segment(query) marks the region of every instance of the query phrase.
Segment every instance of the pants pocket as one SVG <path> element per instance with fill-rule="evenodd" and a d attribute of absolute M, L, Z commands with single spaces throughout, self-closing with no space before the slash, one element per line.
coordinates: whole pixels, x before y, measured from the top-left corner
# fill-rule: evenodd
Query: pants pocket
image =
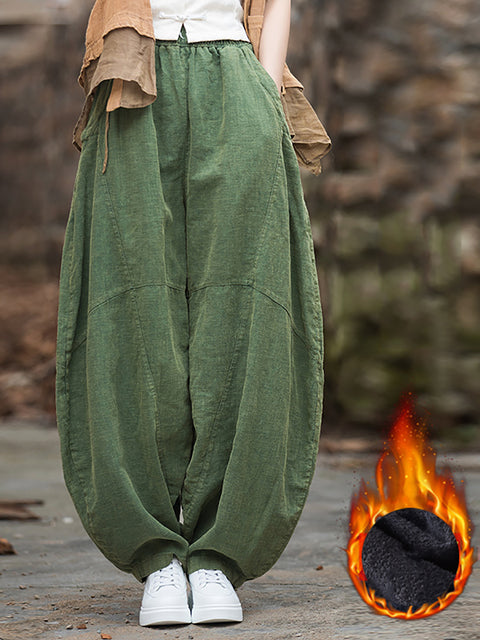
<path fill-rule="evenodd" d="M 280 98 L 280 94 L 278 90 L 277 86 L 273 78 L 252 51 L 250 54 L 253 63 L 257 70 L 258 76 L 262 84 L 267 92 L 273 97 L 275 101 L 281 105 Z"/>
<path fill-rule="evenodd" d="M 250 60 L 256 77 L 263 90 L 267 95 L 270 102 L 277 113 L 284 129 L 287 131 L 290 137 L 289 129 L 287 123 L 280 93 L 273 78 L 261 63 L 254 53 L 253 50 L 247 50 L 247 55 Z"/>

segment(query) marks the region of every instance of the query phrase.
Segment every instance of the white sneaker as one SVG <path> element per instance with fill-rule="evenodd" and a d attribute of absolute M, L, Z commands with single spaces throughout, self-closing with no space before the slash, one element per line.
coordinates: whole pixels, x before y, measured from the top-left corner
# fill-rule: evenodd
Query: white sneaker
<path fill-rule="evenodd" d="M 150 574 L 145 581 L 144 591 L 139 616 L 139 624 L 143 626 L 154 625 L 191 623 L 191 614 L 188 603 L 187 588 L 187 581 L 181 564 L 175 556 L 171 563 L 166 567 Z"/>
<path fill-rule="evenodd" d="M 192 613 L 192 623 L 227 622 L 235 621 L 239 622 L 243 620 L 242 607 L 234 588 L 228 579 L 221 570 L 205 569 L 201 569 L 189 574 L 189 580 L 192 591 L 193 604 Z"/>

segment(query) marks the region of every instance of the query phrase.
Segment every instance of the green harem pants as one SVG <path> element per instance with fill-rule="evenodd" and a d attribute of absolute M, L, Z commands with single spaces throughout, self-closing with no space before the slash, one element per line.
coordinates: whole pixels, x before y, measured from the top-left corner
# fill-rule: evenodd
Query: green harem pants
<path fill-rule="evenodd" d="M 83 140 L 64 241 L 60 274 L 57 340 L 56 408 L 65 483 L 85 530 L 107 559 L 142 582 L 148 574 L 167 565 L 175 554 L 190 573 L 200 568 L 221 568 L 236 588 L 270 570 L 288 543 L 303 509 L 315 468 L 323 401 L 323 322 L 310 221 L 303 194 L 300 172 L 276 84 L 257 59 L 249 42 L 228 40 L 188 43 L 181 34 L 178 40 L 155 42 L 158 98 L 146 108 L 119 108 L 109 114 L 109 129 L 105 134 L 106 105 L 112 80 L 103 81 L 97 89 Z M 108 162 L 102 174 L 106 134 L 108 138 Z"/>

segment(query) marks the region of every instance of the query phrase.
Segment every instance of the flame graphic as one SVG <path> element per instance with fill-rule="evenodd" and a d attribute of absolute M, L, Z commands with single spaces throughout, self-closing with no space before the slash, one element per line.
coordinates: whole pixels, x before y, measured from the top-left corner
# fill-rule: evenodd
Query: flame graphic
<path fill-rule="evenodd" d="M 369 488 L 362 478 L 357 495 L 352 496 L 350 514 L 350 537 L 346 551 L 348 559 L 348 572 L 355 587 L 364 601 L 378 613 L 396 618 L 412 619 L 430 616 L 442 610 L 460 595 L 472 570 L 474 562 L 474 550 L 470 543 L 472 525 L 467 510 L 463 484 L 460 488 L 455 485 L 450 469 L 446 466 L 441 474 L 435 469 L 436 453 L 426 443 L 425 426 L 414 416 L 411 393 L 407 393 L 402 402 L 398 414 L 376 467 L 375 475 L 377 490 Z M 362 549 L 366 536 L 377 520 L 385 515 L 402 508 L 415 508 L 432 512 L 448 524 L 458 544 L 459 558 L 458 568 L 454 581 L 454 590 L 442 596 L 434 603 L 426 603 L 414 611 L 410 608 L 405 612 L 390 608 L 385 599 L 375 595 L 375 591 L 367 587 L 362 564 Z"/>

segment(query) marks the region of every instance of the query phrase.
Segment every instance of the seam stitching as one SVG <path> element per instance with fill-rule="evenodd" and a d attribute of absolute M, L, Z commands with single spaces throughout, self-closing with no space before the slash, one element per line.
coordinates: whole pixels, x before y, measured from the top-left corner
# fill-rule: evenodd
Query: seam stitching
<path fill-rule="evenodd" d="M 139 311 L 137 298 L 135 294 L 136 287 L 131 285 L 129 290 L 132 294 L 131 296 L 133 304 L 134 310 L 135 325 L 140 337 L 140 345 L 142 353 L 149 390 L 152 395 L 154 406 L 154 413 L 155 433 L 158 434 L 159 422 L 159 405 L 155 387 L 153 373 L 146 346 L 145 336 L 143 332 Z M 113 203 L 108 182 L 107 176 L 102 174 L 110 205 L 109 209 L 112 222 L 112 227 L 116 236 L 123 259 L 123 269 L 129 281 L 132 282 L 132 277 L 126 256 L 117 221 L 113 208 Z M 163 453 L 159 450 L 159 457 L 162 470 L 166 467 L 163 462 Z"/>
<path fill-rule="evenodd" d="M 97 308 L 103 305 L 116 298 L 121 296 L 130 291 L 141 289 L 141 288 L 152 287 L 166 286 L 172 289 L 183 292 L 183 289 L 167 282 L 155 282 L 151 283 L 147 283 L 139 285 L 132 285 L 126 288 L 115 294 L 111 295 L 92 306 L 88 311 L 88 315 L 92 314 Z"/>

